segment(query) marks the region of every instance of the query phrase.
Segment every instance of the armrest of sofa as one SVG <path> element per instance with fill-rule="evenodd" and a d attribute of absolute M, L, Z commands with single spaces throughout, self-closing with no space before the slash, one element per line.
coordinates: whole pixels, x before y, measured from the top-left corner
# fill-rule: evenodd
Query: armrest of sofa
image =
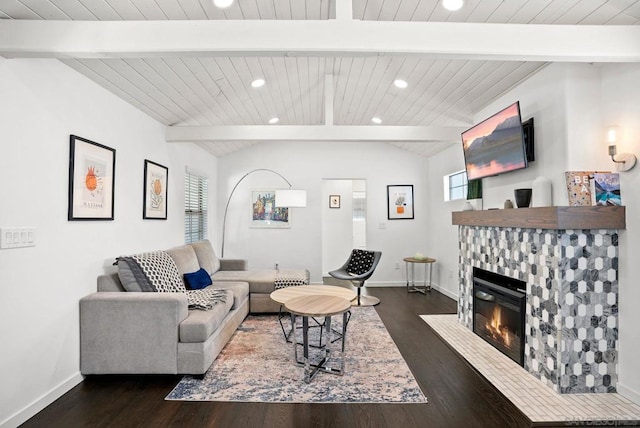
<path fill-rule="evenodd" d="M 243 271 L 247 270 L 247 261 L 243 259 L 220 259 L 220 271 Z"/>
<path fill-rule="evenodd" d="M 188 315 L 187 294 L 179 293 L 112 292 L 97 292 L 80 299 L 80 366 L 82 374 L 173 373 L 177 373 L 177 353 L 179 325 Z"/>

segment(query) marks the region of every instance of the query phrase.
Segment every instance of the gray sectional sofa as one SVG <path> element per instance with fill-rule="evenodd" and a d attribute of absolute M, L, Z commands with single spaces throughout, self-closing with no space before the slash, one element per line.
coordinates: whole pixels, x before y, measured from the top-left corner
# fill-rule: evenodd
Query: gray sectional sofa
<path fill-rule="evenodd" d="M 180 292 L 160 292 L 126 291 L 139 289 L 135 279 L 118 261 L 119 271 L 97 276 L 97 292 L 80 299 L 80 368 L 82 374 L 204 374 L 249 312 L 256 313 L 277 312 L 280 306 L 269 297 L 283 272 L 274 270 L 246 270 L 246 261 L 218 259 L 209 241 L 205 240 L 165 250 L 181 276 L 203 268 L 214 283 L 206 288 L 224 289 L 225 301 L 214 305 L 210 310 L 189 309 L 187 295 Z M 298 278 L 308 284 L 309 274 L 307 270 L 285 271 L 285 278 Z"/>

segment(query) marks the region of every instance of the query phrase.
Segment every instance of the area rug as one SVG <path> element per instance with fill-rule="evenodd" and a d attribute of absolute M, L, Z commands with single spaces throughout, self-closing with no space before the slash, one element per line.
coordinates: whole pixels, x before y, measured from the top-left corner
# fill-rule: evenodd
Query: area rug
<path fill-rule="evenodd" d="M 352 308 L 346 339 L 345 372 L 342 376 L 319 372 L 309 385 L 303 381 L 304 368 L 295 364 L 293 344 L 285 342 L 282 330 L 276 316 L 248 316 L 202 379 L 185 376 L 168 396 L 168 400 L 255 402 L 326 403 L 427 403 L 426 398 L 374 308 Z M 341 317 L 334 317 L 334 327 L 341 328 Z M 339 352 L 339 341 L 331 346 Z M 319 329 L 311 329 L 312 334 L 318 334 Z M 313 350 L 313 357 L 317 357 L 319 350 Z"/>

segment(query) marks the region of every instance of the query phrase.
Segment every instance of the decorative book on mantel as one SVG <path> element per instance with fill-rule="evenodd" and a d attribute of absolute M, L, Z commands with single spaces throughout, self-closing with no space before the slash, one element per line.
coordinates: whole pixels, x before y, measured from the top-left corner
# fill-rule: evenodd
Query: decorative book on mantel
<path fill-rule="evenodd" d="M 568 200 L 568 206 L 589 206 L 593 205 L 591 193 L 591 179 L 595 173 L 610 173 L 607 171 L 566 171 L 565 176 L 567 188 Z"/>
<path fill-rule="evenodd" d="M 594 173 L 590 183 L 590 188 L 593 205 L 602 206 L 618 206 L 622 205 L 621 201 L 620 184 L 619 173 Z"/>

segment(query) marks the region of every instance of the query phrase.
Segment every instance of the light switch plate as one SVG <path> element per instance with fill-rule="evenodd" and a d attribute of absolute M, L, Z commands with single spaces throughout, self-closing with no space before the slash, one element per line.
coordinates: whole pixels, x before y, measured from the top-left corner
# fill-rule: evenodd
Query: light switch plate
<path fill-rule="evenodd" d="M 0 248 L 4 249 L 35 246 L 35 227 L 4 227 L 0 229 Z"/>

